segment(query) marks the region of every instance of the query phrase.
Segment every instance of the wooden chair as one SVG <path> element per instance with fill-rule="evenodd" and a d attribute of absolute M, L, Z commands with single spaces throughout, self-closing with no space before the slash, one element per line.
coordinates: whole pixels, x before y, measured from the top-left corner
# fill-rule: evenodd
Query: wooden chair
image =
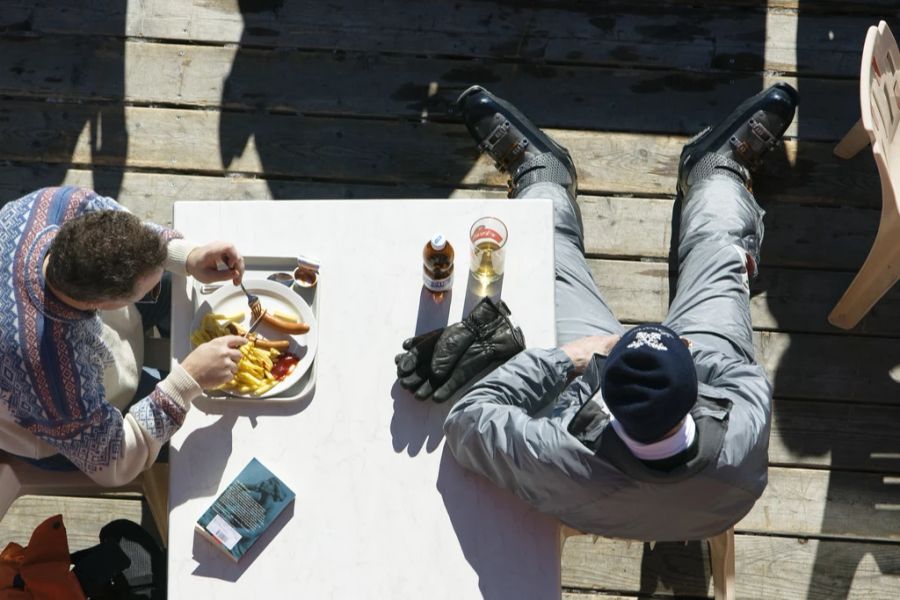
<path fill-rule="evenodd" d="M 734 529 L 733 527 L 720 534 L 706 540 L 709 547 L 711 568 L 714 585 L 714 600 L 735 600 L 735 561 L 734 538 Z M 560 531 L 560 548 L 564 545 L 566 539 L 574 535 L 583 535 L 582 533 L 562 524 Z"/>
<path fill-rule="evenodd" d="M 120 487 L 106 488 L 99 485 L 79 471 L 58 472 L 41 469 L 19 459 L 0 452 L 0 520 L 4 516 L 14 501 L 19 497 L 25 495 L 76 496 L 98 497 L 105 493 L 138 492 L 143 494 L 147 502 L 163 543 L 167 545 L 168 517 L 168 464 L 156 463 L 131 483 Z"/>
<path fill-rule="evenodd" d="M 828 317 L 830 323 L 845 330 L 855 326 L 884 294 L 900 279 L 900 195 L 897 188 L 900 183 L 900 142 L 896 136 L 900 119 L 900 53 L 895 39 L 886 23 L 882 21 L 869 29 L 863 48 L 860 81 L 861 118 L 834 149 L 835 156 L 849 159 L 870 143 L 881 181 L 882 193 L 882 212 L 875 240 L 867 258 L 856 276 Z"/>
<path fill-rule="evenodd" d="M 169 464 L 158 462 L 129 484 L 112 488 L 102 487 L 80 472 L 76 471 L 60 472 L 41 469 L 0 451 L 0 520 L 4 516 L 14 501 L 22 495 L 77 496 L 97 497 L 108 493 L 131 492 L 143 493 L 163 543 L 167 546 L 168 515 Z M 169 339 L 147 337 L 144 346 L 144 364 L 149 367 L 167 369 L 170 361 Z"/>

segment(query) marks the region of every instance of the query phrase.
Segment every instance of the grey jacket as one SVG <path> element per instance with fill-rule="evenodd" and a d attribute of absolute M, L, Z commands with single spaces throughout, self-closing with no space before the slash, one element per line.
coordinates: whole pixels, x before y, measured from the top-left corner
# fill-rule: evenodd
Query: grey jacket
<path fill-rule="evenodd" d="M 562 350 L 527 349 L 480 381 L 453 407 L 444 424 L 446 442 L 459 463 L 511 491 L 538 510 L 558 517 L 564 523 L 583 532 L 648 541 L 703 539 L 721 533 L 748 513 L 767 484 L 767 454 L 770 425 L 771 387 L 762 368 L 695 345 L 692 351 L 700 382 L 698 400 L 691 412 L 696 424 L 699 443 L 698 452 L 690 461 L 669 471 L 654 470 L 633 456 L 609 425 L 608 415 L 598 393 L 604 357 L 595 356 L 585 373 L 566 384 L 573 364 Z"/>

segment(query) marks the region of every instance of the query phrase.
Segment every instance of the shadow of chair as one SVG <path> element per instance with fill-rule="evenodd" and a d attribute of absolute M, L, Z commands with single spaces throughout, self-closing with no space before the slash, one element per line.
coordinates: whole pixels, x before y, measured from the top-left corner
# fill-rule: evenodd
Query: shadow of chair
<path fill-rule="evenodd" d="M 839 158 L 851 158 L 870 143 L 880 177 L 882 189 L 882 212 L 875 240 L 860 270 L 828 317 L 829 323 L 844 329 L 854 328 L 875 304 L 900 278 L 900 196 L 897 191 L 900 180 L 900 145 L 897 141 L 897 133 L 900 122 L 900 53 L 895 39 L 885 21 L 868 29 L 862 55 L 860 81 L 861 118 L 833 150 Z"/>
<path fill-rule="evenodd" d="M 706 540 L 709 546 L 710 565 L 714 584 L 714 600 L 735 600 L 735 566 L 734 527 Z M 566 539 L 572 536 L 585 534 L 562 524 L 560 530 L 560 549 L 565 543 Z"/>

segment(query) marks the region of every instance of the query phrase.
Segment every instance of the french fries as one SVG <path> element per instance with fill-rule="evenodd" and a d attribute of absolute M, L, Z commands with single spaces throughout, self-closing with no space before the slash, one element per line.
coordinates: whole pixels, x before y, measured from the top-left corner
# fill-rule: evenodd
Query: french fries
<path fill-rule="evenodd" d="M 296 323 L 300 322 L 300 318 L 297 315 L 276 310 L 272 311 L 272 313 L 275 316 L 279 318 L 292 323 Z"/>
<path fill-rule="evenodd" d="M 233 379 L 218 388 L 237 393 L 258 396 L 267 392 L 279 382 L 271 373 L 271 369 L 281 353 L 277 348 L 263 349 L 258 347 L 251 341 L 239 348 L 242 356 L 238 363 L 238 369 Z M 192 343 L 195 347 L 218 337 L 231 334 L 227 324 L 241 322 L 244 318 L 244 314 L 226 315 L 210 313 L 205 315 L 199 328 L 192 333 L 190 338 Z"/>

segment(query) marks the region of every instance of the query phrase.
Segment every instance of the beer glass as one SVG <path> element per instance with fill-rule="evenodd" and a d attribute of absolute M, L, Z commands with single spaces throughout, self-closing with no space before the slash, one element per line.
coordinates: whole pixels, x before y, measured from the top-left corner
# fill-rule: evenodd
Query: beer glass
<path fill-rule="evenodd" d="M 505 246 L 508 234 L 505 224 L 499 219 L 495 217 L 483 217 L 474 222 L 470 230 L 470 269 L 473 275 L 483 286 L 487 286 L 501 278 L 504 270 Z"/>

